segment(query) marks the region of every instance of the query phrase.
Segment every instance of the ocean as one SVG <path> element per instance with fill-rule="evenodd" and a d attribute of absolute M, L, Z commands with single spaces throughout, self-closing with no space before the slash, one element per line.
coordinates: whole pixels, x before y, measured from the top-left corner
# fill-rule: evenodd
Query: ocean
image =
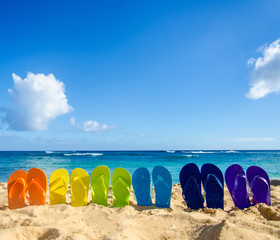
<path fill-rule="evenodd" d="M 40 168 L 49 176 L 55 170 L 59 168 L 64 168 L 68 170 L 70 174 L 74 168 L 83 168 L 90 174 L 94 168 L 100 165 L 106 165 L 110 168 L 111 172 L 118 167 L 122 167 L 128 170 L 132 174 L 139 167 L 147 167 L 151 174 L 153 167 L 160 165 L 165 166 L 170 172 L 172 176 L 173 184 L 178 183 L 180 170 L 185 164 L 192 163 L 197 164 L 199 168 L 205 163 L 211 163 L 216 165 L 224 172 L 231 164 L 240 164 L 245 171 L 250 166 L 255 165 L 263 168 L 268 174 L 271 179 L 280 179 L 280 150 L 276 151 L 266 151 L 256 150 L 252 151 L 242 150 L 238 151 L 214 150 L 203 151 L 197 150 L 187 150 L 173 151 L 168 151 L 0 151 L 0 182 L 7 182 L 10 175 L 15 171 L 21 169 L 28 170 L 35 167 Z"/>

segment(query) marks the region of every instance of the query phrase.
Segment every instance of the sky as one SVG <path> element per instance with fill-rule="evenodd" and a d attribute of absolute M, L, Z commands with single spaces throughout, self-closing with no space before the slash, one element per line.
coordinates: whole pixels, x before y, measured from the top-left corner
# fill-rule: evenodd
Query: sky
<path fill-rule="evenodd" d="M 113 150 L 236 149 L 280 149 L 280 33 L 279 0 L 224 1 L 219 0 L 207 1 L 68 1 L 18 1 L 0 1 L 0 150 Z"/>

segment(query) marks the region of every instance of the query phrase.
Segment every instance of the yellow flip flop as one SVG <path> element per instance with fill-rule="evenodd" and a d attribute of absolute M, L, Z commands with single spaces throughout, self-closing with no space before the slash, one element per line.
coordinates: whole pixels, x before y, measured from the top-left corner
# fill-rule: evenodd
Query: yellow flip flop
<path fill-rule="evenodd" d="M 67 190 L 69 182 L 69 175 L 67 170 L 65 169 L 56 169 L 51 175 L 49 181 L 49 185 L 50 203 L 51 205 L 60 204 L 66 204 L 66 198 Z"/>
<path fill-rule="evenodd" d="M 89 188 L 89 175 L 85 170 L 80 168 L 77 168 L 72 171 L 70 178 L 71 199 L 71 205 L 74 207 L 86 206 L 87 205 L 87 201 Z"/>

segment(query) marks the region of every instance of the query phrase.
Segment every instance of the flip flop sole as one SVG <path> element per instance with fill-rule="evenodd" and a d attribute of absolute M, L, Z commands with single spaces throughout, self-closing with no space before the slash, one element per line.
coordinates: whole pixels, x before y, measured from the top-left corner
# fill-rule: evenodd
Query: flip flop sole
<path fill-rule="evenodd" d="M 267 173 L 261 168 L 256 166 L 252 166 L 247 169 L 246 174 L 252 194 L 254 204 L 263 203 L 268 204 L 266 205 L 271 205 L 270 192 L 270 180 Z"/>
<path fill-rule="evenodd" d="M 219 208 L 223 209 L 224 207 L 224 180 L 223 175 L 221 171 L 216 165 L 207 163 L 207 164 L 202 165 L 201 170 L 201 176 L 206 198 L 206 204 L 208 208 Z"/>
<path fill-rule="evenodd" d="M 179 177 L 180 177 L 180 182 L 182 189 L 182 193 L 183 197 L 186 202 L 188 207 L 192 209 L 198 209 L 203 208 L 204 199 L 201 192 L 201 176 L 199 170 L 199 169 L 196 164 L 192 163 L 190 163 L 186 165 L 181 169 Z"/>
<path fill-rule="evenodd" d="M 107 166 L 102 166 L 104 165 L 96 167 L 92 172 L 91 177 L 91 186 L 92 198 L 92 202 L 95 203 L 100 204 L 98 205 L 108 206 L 107 200 L 108 198 L 108 192 L 109 188 L 110 180 L 111 175 L 110 170 Z"/>
<path fill-rule="evenodd" d="M 125 169 L 123 168 L 117 168 L 113 171 L 112 178 L 112 186 L 113 206 L 116 207 L 123 207 L 129 204 L 129 199 L 132 181 L 130 173 Z"/>
<path fill-rule="evenodd" d="M 151 182 L 150 174 L 147 168 L 143 167 L 142 167 L 135 170 L 132 177 L 132 182 L 134 193 L 136 197 L 137 203 L 140 206 L 151 206 L 152 204 L 150 192 L 150 188 Z"/>
<path fill-rule="evenodd" d="M 46 175 L 44 171 L 38 168 L 33 168 L 29 170 L 27 176 L 27 182 L 28 188 L 29 198 L 28 198 L 30 205 L 44 205 L 46 202 L 47 183 L 47 179 Z"/>
<path fill-rule="evenodd" d="M 66 197 L 69 181 L 69 175 L 67 170 L 65 169 L 56 169 L 51 175 L 49 179 L 49 185 L 50 203 L 51 205 L 60 204 L 66 204 Z"/>
<path fill-rule="evenodd" d="M 85 170 L 80 168 L 77 168 L 72 171 L 70 178 L 71 199 L 71 206 L 75 207 L 86 206 L 87 204 L 88 195 L 89 187 L 89 175 Z"/>
<path fill-rule="evenodd" d="M 251 205 L 248 194 L 246 184 L 247 186 L 245 172 L 241 166 L 237 164 L 234 164 L 227 168 L 227 169 L 225 173 L 225 181 L 234 203 L 236 207 L 242 209 L 250 207 Z"/>
<path fill-rule="evenodd" d="M 25 200 L 26 202 L 26 198 L 27 178 L 27 174 L 25 170 L 19 170 L 17 171 L 16 171 L 9 177 L 8 182 L 8 205 L 10 209 L 15 209 L 24 207 L 26 205 Z"/>
<path fill-rule="evenodd" d="M 172 187 L 172 180 L 170 172 L 164 167 L 162 166 L 157 166 L 153 168 L 152 177 L 155 190 L 156 199 L 155 200 L 155 204 L 157 207 L 166 208 L 170 208 L 170 204 Z"/>

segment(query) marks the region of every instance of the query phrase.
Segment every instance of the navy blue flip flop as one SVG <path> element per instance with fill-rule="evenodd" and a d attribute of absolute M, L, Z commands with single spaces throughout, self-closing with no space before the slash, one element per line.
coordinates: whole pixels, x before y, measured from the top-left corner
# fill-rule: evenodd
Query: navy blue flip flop
<path fill-rule="evenodd" d="M 209 164 L 204 164 L 201 168 L 201 177 L 206 199 L 206 206 L 209 208 L 219 208 L 224 209 L 224 180 L 223 175 L 220 169 L 216 166 L 208 163 Z"/>
<path fill-rule="evenodd" d="M 196 209 L 203 208 L 204 199 L 202 194 L 201 191 L 201 176 L 199 170 L 199 169 L 196 164 L 192 163 L 189 163 L 182 168 L 180 172 L 180 182 L 182 189 L 182 193 L 183 197 L 186 202 L 188 207 L 192 209 Z"/>

